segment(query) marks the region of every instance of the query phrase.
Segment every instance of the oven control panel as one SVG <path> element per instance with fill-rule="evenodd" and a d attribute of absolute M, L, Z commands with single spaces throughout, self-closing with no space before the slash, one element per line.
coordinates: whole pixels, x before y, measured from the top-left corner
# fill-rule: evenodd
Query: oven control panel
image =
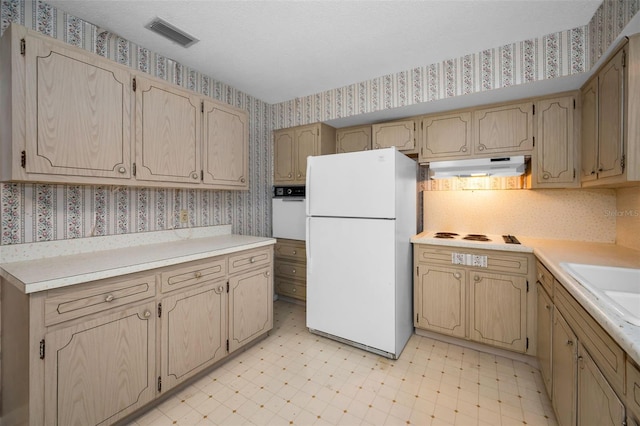
<path fill-rule="evenodd" d="M 306 193 L 306 186 L 273 186 L 273 198 L 299 197 L 304 198 Z"/>

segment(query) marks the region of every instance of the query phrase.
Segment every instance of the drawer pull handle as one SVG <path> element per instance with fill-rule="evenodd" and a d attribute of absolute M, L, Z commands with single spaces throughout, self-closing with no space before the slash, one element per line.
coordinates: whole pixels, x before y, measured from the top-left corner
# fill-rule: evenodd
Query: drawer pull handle
<path fill-rule="evenodd" d="M 106 296 L 105 301 L 106 302 L 112 302 L 114 300 L 114 296 L 111 294 L 110 294 Z"/>
<path fill-rule="evenodd" d="M 296 270 L 294 269 L 292 269 L 292 273 L 295 274 L 296 272 Z"/>
<path fill-rule="evenodd" d="M 294 287 L 292 290 L 292 292 L 294 292 L 295 293 L 297 289 Z"/>
<path fill-rule="evenodd" d="M 195 278 L 198 279 L 202 277 L 202 272 L 200 271 L 196 271 L 194 274 Z"/>
<path fill-rule="evenodd" d="M 256 260 L 255 257 L 251 257 L 250 259 L 250 263 L 255 263 Z"/>
<path fill-rule="evenodd" d="M 296 250 L 293 250 L 293 255 L 296 255 L 297 254 Z"/>
<path fill-rule="evenodd" d="M 461 278 L 461 274 L 457 272 L 455 273 L 454 274 L 454 278 L 459 279 Z"/>
<path fill-rule="evenodd" d="M 144 318 L 150 318 L 151 316 L 151 312 L 149 310 L 145 310 L 143 314 Z"/>

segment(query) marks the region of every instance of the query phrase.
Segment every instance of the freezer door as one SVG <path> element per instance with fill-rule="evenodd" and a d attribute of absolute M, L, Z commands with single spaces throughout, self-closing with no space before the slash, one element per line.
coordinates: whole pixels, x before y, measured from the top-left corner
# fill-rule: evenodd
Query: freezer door
<path fill-rule="evenodd" d="M 390 353 L 396 353 L 396 315 L 395 250 L 395 220 L 324 218 L 307 217 L 307 327 Z M 411 316 L 411 305 L 407 300 L 406 315 Z"/>
<path fill-rule="evenodd" d="M 395 207 L 395 155 L 399 154 L 393 149 L 367 151 L 309 157 L 307 161 L 307 216 L 361 217 L 380 218 L 396 218 Z"/>

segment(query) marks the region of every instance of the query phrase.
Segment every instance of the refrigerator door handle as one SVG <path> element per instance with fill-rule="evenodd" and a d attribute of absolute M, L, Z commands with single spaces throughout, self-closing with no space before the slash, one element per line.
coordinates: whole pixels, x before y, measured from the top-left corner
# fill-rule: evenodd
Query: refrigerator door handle
<path fill-rule="evenodd" d="M 310 244 L 306 244 L 306 259 L 307 265 L 306 263 L 307 276 L 310 272 L 312 267 L 311 256 L 311 246 Z M 305 241 L 309 243 L 311 219 L 308 215 L 306 218 L 305 235 Z"/>
<path fill-rule="evenodd" d="M 311 168 L 313 160 L 312 156 L 308 157 L 307 158 L 306 182 L 305 188 L 306 194 L 306 204 L 305 208 L 306 210 L 305 212 L 308 217 L 310 214 L 310 199 L 309 194 L 311 186 L 310 187 L 311 181 Z M 308 231 L 308 225 L 307 227 L 307 233 Z"/>

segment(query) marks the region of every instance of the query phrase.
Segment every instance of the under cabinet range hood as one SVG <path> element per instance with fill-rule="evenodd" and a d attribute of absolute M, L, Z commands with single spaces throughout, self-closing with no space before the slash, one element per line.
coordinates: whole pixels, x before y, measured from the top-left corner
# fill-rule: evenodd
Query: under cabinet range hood
<path fill-rule="evenodd" d="M 443 161 L 433 161 L 429 163 L 429 179 L 445 179 L 455 177 L 480 177 L 484 176 L 497 177 L 502 177 L 519 176 L 524 174 L 526 170 L 525 156 L 513 156 L 509 157 L 501 157 L 463 160 Z"/>

